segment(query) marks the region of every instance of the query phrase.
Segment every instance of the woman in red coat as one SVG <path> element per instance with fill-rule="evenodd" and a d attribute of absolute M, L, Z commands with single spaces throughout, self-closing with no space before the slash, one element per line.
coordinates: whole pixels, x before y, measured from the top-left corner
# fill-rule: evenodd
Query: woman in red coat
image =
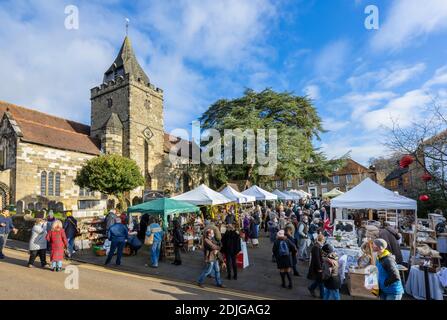
<path fill-rule="evenodd" d="M 62 269 L 62 263 L 64 256 L 64 250 L 67 246 L 68 242 L 65 232 L 62 226 L 62 222 L 59 220 L 57 220 L 53 223 L 51 231 L 49 231 L 46 237 L 47 241 L 51 244 L 51 254 L 50 258 L 52 263 L 52 267 L 51 270 L 57 272 Z"/>

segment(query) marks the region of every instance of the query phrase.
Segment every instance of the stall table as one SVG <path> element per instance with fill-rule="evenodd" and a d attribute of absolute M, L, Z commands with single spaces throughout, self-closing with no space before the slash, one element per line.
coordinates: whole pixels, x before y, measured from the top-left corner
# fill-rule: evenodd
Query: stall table
<path fill-rule="evenodd" d="M 416 299 L 421 300 L 425 300 L 426 298 L 424 271 L 419 269 L 419 266 L 415 265 L 411 267 L 410 271 L 405 288 L 406 293 L 412 296 Z M 429 278 L 430 294 L 432 300 L 443 300 L 443 292 L 444 290 L 440 282 L 436 273 L 428 273 Z"/>

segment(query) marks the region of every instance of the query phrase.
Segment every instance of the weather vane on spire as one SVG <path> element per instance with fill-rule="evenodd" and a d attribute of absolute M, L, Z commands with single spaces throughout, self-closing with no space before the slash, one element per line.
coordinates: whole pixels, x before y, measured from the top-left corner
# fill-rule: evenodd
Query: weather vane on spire
<path fill-rule="evenodd" d="M 128 32 L 130 20 L 129 18 L 124 19 L 126 20 L 126 36 L 128 36 Z"/>

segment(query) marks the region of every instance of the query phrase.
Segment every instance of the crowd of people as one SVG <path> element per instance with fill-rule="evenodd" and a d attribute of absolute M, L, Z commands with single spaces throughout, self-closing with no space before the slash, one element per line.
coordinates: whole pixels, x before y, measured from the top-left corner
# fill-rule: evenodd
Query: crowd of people
<path fill-rule="evenodd" d="M 308 289 L 311 296 L 327 300 L 339 300 L 341 284 L 339 258 L 331 244 L 327 243 L 326 238 L 332 235 L 333 226 L 329 217 L 329 202 L 309 199 L 307 201 L 279 203 L 276 207 L 264 205 L 257 205 L 239 210 L 238 218 L 233 207 L 228 210 L 224 207 L 219 214 L 224 218 L 220 220 L 205 220 L 202 240 L 204 267 L 197 280 L 197 284 L 202 288 L 207 277 L 213 278 L 217 287 L 224 287 L 220 271 L 226 271 L 228 280 L 238 280 L 237 256 L 241 251 L 241 238 L 253 249 L 259 248 L 259 238 L 262 232 L 269 238 L 272 246 L 272 260 L 279 271 L 282 288 L 293 289 L 293 277 L 301 277 L 298 268 L 299 264 L 308 267 L 307 277 L 310 281 Z M 147 267 L 158 268 L 162 243 L 165 239 L 166 232 L 160 219 L 146 214 L 142 215 L 138 221 L 114 209 L 109 211 L 104 220 L 104 226 L 109 247 L 105 265 L 110 264 L 116 253 L 115 265 L 120 265 L 124 249 L 127 245 L 135 255 L 144 244 L 150 246 L 150 260 Z M 74 252 L 74 241 L 79 232 L 77 220 L 68 212 L 64 223 L 56 219 L 51 211 L 45 219 L 35 219 L 29 243 L 29 257 L 28 266 L 32 268 L 38 256 L 42 267 L 50 267 L 53 272 L 61 271 L 64 257 L 70 258 Z M 379 277 L 380 297 L 387 300 L 402 298 L 403 290 L 397 265 L 402 259 L 398 242 L 398 235 L 389 225 L 385 225 L 372 247 L 377 254 L 377 265 Z M 185 244 L 184 233 L 179 220 L 174 219 L 168 235 L 174 247 L 174 265 L 178 266 L 182 265 L 181 250 Z M 3 251 L 9 232 L 17 232 L 7 209 L 0 216 L 0 259 L 4 258 Z M 222 235 L 220 226 L 225 225 L 225 231 Z M 46 260 L 49 252 L 51 266 Z"/>

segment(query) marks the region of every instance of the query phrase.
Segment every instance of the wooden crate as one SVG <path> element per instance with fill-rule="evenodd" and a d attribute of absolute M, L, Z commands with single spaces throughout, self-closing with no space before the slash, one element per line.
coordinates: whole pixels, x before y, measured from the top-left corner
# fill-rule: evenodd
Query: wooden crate
<path fill-rule="evenodd" d="M 365 275 L 366 274 L 349 272 L 346 280 L 349 292 L 350 295 L 354 297 L 359 297 L 373 299 L 379 299 L 367 289 L 366 289 L 364 285 L 365 281 Z"/>

